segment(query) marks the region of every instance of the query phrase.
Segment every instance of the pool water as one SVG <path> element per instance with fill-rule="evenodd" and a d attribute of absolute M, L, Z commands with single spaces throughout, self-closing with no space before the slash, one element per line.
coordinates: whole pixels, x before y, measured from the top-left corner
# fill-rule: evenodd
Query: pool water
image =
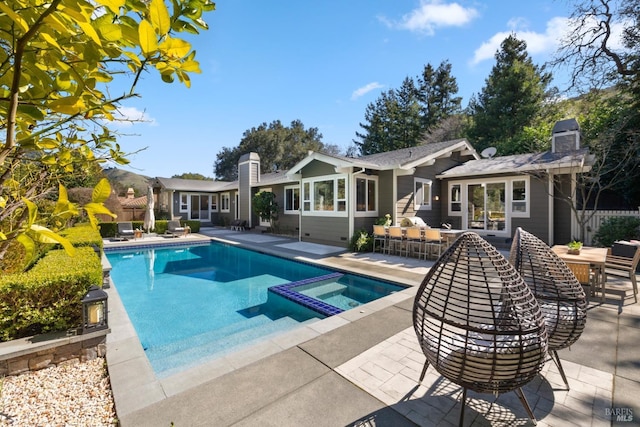
<path fill-rule="evenodd" d="M 157 376 L 166 377 L 187 368 L 265 339 L 272 335 L 290 330 L 305 322 L 312 322 L 325 317 L 326 312 L 316 310 L 316 303 L 302 305 L 269 291 L 271 287 L 336 273 L 328 269 L 264 254 L 216 242 L 186 246 L 117 250 L 108 250 L 106 254 L 112 266 L 111 276 L 147 356 Z M 313 298 L 326 298 L 321 304 L 335 304 L 337 313 L 404 288 L 403 287 L 350 274 L 340 274 L 337 283 L 342 292 L 326 292 Z"/>

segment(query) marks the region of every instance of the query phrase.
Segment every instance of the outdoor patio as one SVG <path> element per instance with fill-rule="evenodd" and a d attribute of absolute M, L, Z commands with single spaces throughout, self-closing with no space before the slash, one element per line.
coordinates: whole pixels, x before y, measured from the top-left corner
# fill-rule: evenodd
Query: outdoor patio
<path fill-rule="evenodd" d="M 378 425 L 458 425 L 461 388 L 444 379 L 431 367 L 422 383 L 417 383 L 425 360 L 413 331 L 411 314 L 415 291 L 433 262 L 371 253 L 351 254 L 329 246 L 302 244 L 287 238 L 220 229 L 203 229 L 200 234 L 249 247 L 414 285 L 411 289 L 315 323 L 306 328 L 218 362 L 187 372 L 178 380 L 164 382 L 149 378 L 145 385 L 131 382 L 142 374 L 125 354 L 132 337 L 122 335 L 125 326 L 113 325 L 108 341 L 107 355 L 118 416 L 123 426 L 192 425 L 319 425 Z M 587 325 L 580 339 L 570 348 L 559 352 L 571 389 L 567 390 L 552 361 L 547 362 L 539 376 L 523 388 L 540 426 L 577 425 L 631 425 L 637 418 L 636 396 L 640 393 L 640 363 L 638 359 L 636 339 L 640 325 L 640 305 L 634 304 L 629 280 L 609 276 L 605 303 L 594 297 L 590 303 Z M 469 392 L 464 425 L 532 425 L 514 392 L 496 396 Z M 170 240 L 189 240 L 199 238 L 194 235 Z M 146 238 L 137 243 L 151 244 L 153 238 Z"/>

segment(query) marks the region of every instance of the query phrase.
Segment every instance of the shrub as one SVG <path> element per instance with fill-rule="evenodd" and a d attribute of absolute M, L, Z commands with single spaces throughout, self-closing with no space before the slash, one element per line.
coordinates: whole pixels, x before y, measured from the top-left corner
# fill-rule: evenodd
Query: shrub
<path fill-rule="evenodd" d="M 103 241 L 99 231 L 93 229 L 93 227 L 89 224 L 79 224 L 73 227 L 63 230 L 59 234 L 67 239 L 76 247 L 89 246 L 96 245 L 101 248 L 103 247 Z"/>
<path fill-rule="evenodd" d="M 91 285 L 101 286 L 102 280 L 102 266 L 91 247 L 81 247 L 76 249 L 76 255 L 72 258 L 63 250 L 51 250 L 29 271 L 21 273 L 2 275 L 0 279 L 0 342 L 53 331 L 62 331 L 79 327 L 82 320 L 81 300 Z"/>
<path fill-rule="evenodd" d="M 368 252 L 372 251 L 373 247 L 373 240 L 365 230 L 361 230 L 355 232 L 350 241 L 349 250 L 355 252 Z"/>
<path fill-rule="evenodd" d="M 612 217 L 603 221 L 593 238 L 594 245 L 605 247 L 610 247 L 616 240 L 628 240 L 640 238 L 640 218 L 634 217 Z"/>

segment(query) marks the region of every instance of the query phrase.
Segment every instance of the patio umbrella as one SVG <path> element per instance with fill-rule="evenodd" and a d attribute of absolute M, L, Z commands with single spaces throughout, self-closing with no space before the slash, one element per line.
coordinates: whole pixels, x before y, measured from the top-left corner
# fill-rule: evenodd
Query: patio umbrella
<path fill-rule="evenodd" d="M 145 213 L 144 222 L 144 227 L 149 234 L 155 227 L 154 206 L 153 190 L 151 186 L 148 187 L 147 202 L 147 208 Z"/>

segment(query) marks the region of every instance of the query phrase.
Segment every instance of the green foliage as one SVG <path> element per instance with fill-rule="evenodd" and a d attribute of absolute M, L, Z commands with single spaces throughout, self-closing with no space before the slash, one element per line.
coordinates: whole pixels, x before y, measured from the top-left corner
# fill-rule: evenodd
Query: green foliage
<path fill-rule="evenodd" d="M 351 239 L 349 246 L 349 250 L 355 252 L 369 252 L 373 250 L 373 240 L 371 236 L 364 230 L 360 230 L 355 232 Z"/>
<path fill-rule="evenodd" d="M 253 196 L 252 201 L 253 212 L 261 218 L 270 222 L 272 230 L 275 226 L 274 222 L 278 219 L 278 205 L 275 199 L 275 194 L 268 191 L 260 191 Z"/>
<path fill-rule="evenodd" d="M 632 217 L 611 217 L 604 221 L 599 227 L 593 238 L 593 243 L 598 246 L 605 247 L 610 247 L 616 240 L 636 240 L 640 239 L 640 218 Z"/>
<path fill-rule="evenodd" d="M 359 123 L 364 132 L 355 132 L 360 141 L 354 141 L 361 155 L 367 155 L 415 146 L 422 142 L 424 133 L 434 129 L 442 121 L 460 112 L 461 98 L 454 95 L 458 92 L 457 82 L 451 74 L 451 64 L 444 60 L 436 70 L 429 64 L 425 66 L 422 75 L 414 79 L 406 77 L 399 89 L 392 89 L 382 93 L 378 99 L 373 103 L 368 104 L 365 113 L 365 123 Z"/>
<path fill-rule="evenodd" d="M 391 220 L 392 222 L 391 215 L 389 214 L 384 214 L 386 215 L 382 217 L 377 219 L 375 223 L 375 225 L 391 226 Z"/>
<path fill-rule="evenodd" d="M 293 120 L 288 127 L 283 125 L 278 119 L 268 124 L 265 122 L 244 132 L 238 147 L 232 148 L 225 147 L 217 154 L 214 167 L 216 179 L 232 181 L 237 179 L 237 165 L 241 155 L 252 152 L 257 153 L 260 157 L 261 170 L 266 173 L 289 169 L 305 157 L 309 150 L 326 152 L 337 154 L 339 150 L 338 146 L 322 143 L 322 135 L 316 127 L 306 129 L 303 123 L 299 120 Z"/>
<path fill-rule="evenodd" d="M 102 269 L 100 261 L 91 248 L 84 247 L 76 249 L 76 255 L 72 257 L 64 250 L 50 250 L 30 271 L 14 274 L 0 275 L 0 340 L 5 341 L 47 332 L 60 331 L 80 327 L 82 318 L 81 300 L 91 285 L 101 286 L 102 280 Z"/>
<path fill-rule="evenodd" d="M 66 238 L 74 247 L 90 246 L 95 245 L 102 249 L 103 245 L 103 240 L 98 230 L 89 224 L 80 224 L 64 230 L 59 233 L 62 237 Z"/>
<path fill-rule="evenodd" d="M 97 165 L 109 160 L 121 164 L 128 162 L 116 141 L 117 134 L 105 124 L 118 120 L 117 109 L 125 99 L 139 96 L 135 91 L 140 76 L 151 68 L 157 70 L 163 82 L 171 82 L 175 79 L 190 87 L 190 73 L 199 72 L 199 66 L 189 43 L 175 35 L 185 32 L 195 34 L 207 27 L 202 14 L 215 9 L 215 4 L 207 0 L 153 0 L 147 1 L 117 0 L 92 1 L 88 0 L 35 2 L 31 0 L 13 0 L 0 2 L 0 184 L 0 242 L 0 258 L 4 257 L 13 240 L 23 244 L 27 261 L 37 252 L 36 244 L 47 244 L 58 237 L 45 226 L 50 223 L 48 218 L 41 219 L 38 200 L 51 199 L 58 190 L 59 196 L 54 215 L 76 215 L 63 192 L 63 182 L 77 183 L 81 173 L 94 173 Z M 93 223 L 92 215 L 106 213 L 102 204 L 109 194 L 97 191 L 86 211 Z M 96 190 L 107 187 L 101 182 L 97 182 Z M 57 241 L 72 250 L 64 241 Z M 108 86 L 113 83 L 115 91 Z"/>
<path fill-rule="evenodd" d="M 182 173 L 184 174 L 177 175 L 173 175 L 172 178 L 186 179 L 193 180 L 212 180 L 212 178 L 204 176 L 204 175 L 197 173 Z"/>
<path fill-rule="evenodd" d="M 522 134 L 525 127 L 535 124 L 543 109 L 547 107 L 548 89 L 551 79 L 551 74 L 534 65 L 526 50 L 526 43 L 511 35 L 502 42 L 500 50 L 496 53 L 496 62 L 481 92 L 470 101 L 468 109 L 473 120 L 468 132 L 468 137 L 476 149 L 480 151 L 489 146 L 497 146 L 499 155 L 517 154 L 531 151 Z"/>

